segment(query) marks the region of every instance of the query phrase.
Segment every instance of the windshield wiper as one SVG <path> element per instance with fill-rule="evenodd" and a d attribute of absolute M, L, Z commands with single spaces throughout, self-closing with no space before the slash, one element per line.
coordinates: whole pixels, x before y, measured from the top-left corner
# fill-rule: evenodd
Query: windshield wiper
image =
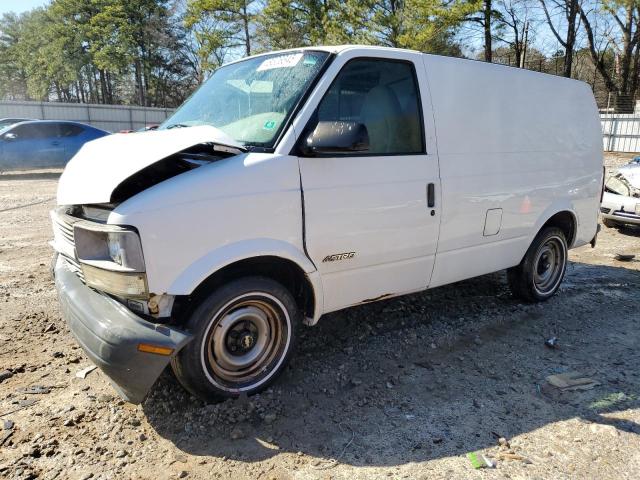
<path fill-rule="evenodd" d="M 170 125 L 166 127 L 165 128 L 165 129 L 180 128 L 185 128 L 191 126 L 186 124 L 181 123 L 177 123 L 175 124 Z"/>

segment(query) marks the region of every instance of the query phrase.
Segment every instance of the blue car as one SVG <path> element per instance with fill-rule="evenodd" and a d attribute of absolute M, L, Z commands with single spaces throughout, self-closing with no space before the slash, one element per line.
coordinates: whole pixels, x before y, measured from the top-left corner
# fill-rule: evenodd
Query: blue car
<path fill-rule="evenodd" d="M 81 123 L 65 121 L 24 121 L 10 125 L 0 130 L 0 171 L 38 168 L 63 167 L 86 142 L 108 135 L 108 132 Z"/>

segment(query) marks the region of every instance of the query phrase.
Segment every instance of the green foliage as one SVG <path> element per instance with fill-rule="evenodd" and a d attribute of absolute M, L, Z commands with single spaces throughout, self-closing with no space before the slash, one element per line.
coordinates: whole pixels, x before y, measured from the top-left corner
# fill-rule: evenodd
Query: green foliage
<path fill-rule="evenodd" d="M 459 47 L 454 41 L 454 35 L 456 31 L 469 16 L 477 12 L 481 7 L 480 2 L 475 0 L 454 0 L 447 2 L 439 0 L 407 0 L 406 11 L 406 26 L 398 37 L 399 45 L 405 48 L 410 48 L 426 52 L 460 56 L 461 52 Z"/>
<path fill-rule="evenodd" d="M 313 45 L 334 45 L 348 43 L 371 43 L 371 38 L 365 27 L 368 13 L 364 2 L 332 0 L 307 0 L 292 2 L 284 0 L 270 0 L 261 14 L 258 36 L 264 49 L 279 49 Z"/>
<path fill-rule="evenodd" d="M 338 0 L 304 1 L 270 0 L 261 15 L 259 33 L 260 41 L 266 49 L 287 48 L 303 45 L 358 43 L 415 49 L 439 53 L 460 54 L 460 50 L 453 38 L 456 30 L 468 15 L 477 11 L 480 7 L 479 0 L 454 0 L 450 1 L 434 0 Z"/>
<path fill-rule="evenodd" d="M 20 39 L 22 38 L 25 24 L 25 17 L 29 15 L 18 16 L 14 14 L 5 14 L 0 20 L 0 97 L 15 99 L 27 96 L 26 88 L 26 73 L 20 58 Z"/>
<path fill-rule="evenodd" d="M 198 47 L 197 55 L 203 70 L 213 70 L 222 64 L 229 51 L 236 50 L 243 50 L 246 56 L 252 54 L 254 24 L 256 16 L 257 1 L 251 0 L 188 0 L 186 12 L 184 19 L 185 26 L 193 33 L 194 40 Z"/>
<path fill-rule="evenodd" d="M 146 105 L 172 106 L 181 102 L 194 85 L 184 53 L 186 43 L 184 29 L 175 14 L 169 0 L 54 0 L 47 8 L 37 9 L 21 16 L 7 15 L 0 20 L 0 57 L 3 61 L 0 70 L 0 93 L 5 97 L 107 103 L 131 102 Z"/>

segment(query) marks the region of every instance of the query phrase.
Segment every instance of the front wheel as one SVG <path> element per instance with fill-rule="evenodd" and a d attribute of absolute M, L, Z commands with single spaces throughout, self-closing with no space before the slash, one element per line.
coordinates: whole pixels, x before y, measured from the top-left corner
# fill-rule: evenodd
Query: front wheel
<path fill-rule="evenodd" d="M 294 348 L 296 326 L 300 321 L 300 312 L 290 292 L 276 281 L 262 277 L 247 277 L 230 282 L 215 291 L 200 304 L 189 318 L 186 327 L 196 337 L 172 361 L 172 367 L 180 383 L 193 394 L 207 401 L 238 397 L 242 394 L 252 395 L 266 389 L 285 366 Z"/>
<path fill-rule="evenodd" d="M 563 231 L 555 227 L 546 227 L 535 238 L 520 264 L 508 270 L 507 275 L 510 288 L 514 295 L 528 302 L 539 302 L 547 300 L 556 293 L 565 274 L 568 254 L 567 242 Z"/>

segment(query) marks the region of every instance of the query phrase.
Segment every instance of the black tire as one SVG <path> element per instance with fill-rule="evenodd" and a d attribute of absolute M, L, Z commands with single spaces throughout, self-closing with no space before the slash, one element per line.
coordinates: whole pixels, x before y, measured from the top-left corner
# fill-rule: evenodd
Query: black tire
<path fill-rule="evenodd" d="M 231 282 L 219 288 L 202 301 L 187 320 L 186 329 L 194 334 L 195 338 L 172 360 L 172 368 L 178 380 L 188 391 L 206 401 L 214 401 L 258 393 L 268 387 L 285 367 L 294 349 L 296 338 L 296 327 L 301 321 L 301 314 L 291 293 L 276 281 L 263 277 L 245 277 Z"/>
<path fill-rule="evenodd" d="M 568 254 L 567 242 L 562 230 L 555 227 L 546 227 L 540 231 L 533 241 L 523 259 L 518 266 L 508 269 L 507 274 L 508 282 L 513 295 L 527 302 L 540 302 L 545 301 L 552 297 L 557 291 L 565 274 Z"/>
<path fill-rule="evenodd" d="M 602 222 L 605 227 L 610 228 L 618 228 L 622 225 L 621 224 L 613 220 L 606 218 L 602 218 Z"/>

